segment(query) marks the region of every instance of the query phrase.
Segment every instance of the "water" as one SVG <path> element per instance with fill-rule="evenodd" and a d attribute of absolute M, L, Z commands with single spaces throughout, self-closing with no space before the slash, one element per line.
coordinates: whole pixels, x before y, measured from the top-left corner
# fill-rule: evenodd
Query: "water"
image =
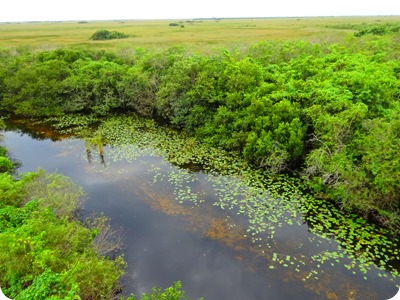
<path fill-rule="evenodd" d="M 125 235 L 125 258 L 129 266 L 123 282 L 123 294 L 149 292 L 152 286 L 167 287 L 177 280 L 181 280 L 184 288 L 191 299 L 202 297 L 207 300 L 232 299 L 267 299 L 281 300 L 292 299 L 387 299 L 397 293 L 393 283 L 372 273 L 366 281 L 359 275 L 353 275 L 341 265 L 324 266 L 317 279 L 303 280 L 306 270 L 295 271 L 290 266 L 270 269 L 271 249 L 253 242 L 246 235 L 246 219 L 212 205 L 215 195 L 207 175 L 200 172 L 191 174 L 197 180 L 183 185 L 202 193 L 205 202 L 180 204 L 176 199 L 171 183 L 161 181 L 152 184 L 154 175 L 150 170 L 156 168 L 165 173 L 175 172 L 176 167 L 169 164 L 160 157 L 142 156 L 132 162 L 122 160 L 115 162 L 108 154 L 111 150 L 106 147 L 102 159 L 94 150 L 88 160 L 84 141 L 74 139 L 52 140 L 43 136 L 39 139 L 15 129 L 5 132 L 5 142 L 13 157 L 22 161 L 21 172 L 35 171 L 39 166 L 49 172 L 58 172 L 70 177 L 88 192 L 88 199 L 84 205 L 85 210 L 104 214 L 112 219 L 113 226 L 122 228 Z M 320 247 L 335 250 L 337 246 L 335 242 L 322 244 L 310 234 L 305 224 L 301 226 L 282 227 L 276 235 L 277 244 L 273 246 L 275 252 L 308 257 L 318 252 Z"/>

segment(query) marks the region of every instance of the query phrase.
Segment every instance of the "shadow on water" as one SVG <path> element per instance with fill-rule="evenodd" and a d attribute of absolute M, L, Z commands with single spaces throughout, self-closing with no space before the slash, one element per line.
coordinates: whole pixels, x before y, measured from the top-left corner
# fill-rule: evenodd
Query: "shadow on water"
<path fill-rule="evenodd" d="M 90 197 L 85 205 L 85 209 L 105 214 L 112 218 L 114 224 L 122 227 L 126 235 L 125 257 L 129 266 L 125 279 L 124 294 L 134 292 L 138 294 L 149 291 L 153 285 L 168 287 L 174 280 L 181 280 L 190 297 L 203 297 L 207 300 L 220 299 L 330 299 L 387 299 L 397 292 L 392 283 L 385 279 L 372 275 L 371 279 L 364 280 L 362 275 L 354 275 L 339 264 L 323 266 L 314 274 L 315 263 L 309 258 L 319 252 L 321 247 L 332 251 L 337 250 L 337 243 L 322 242 L 309 233 L 307 225 L 297 226 L 283 226 L 277 231 L 275 240 L 268 241 L 268 234 L 261 240 L 255 239 L 247 230 L 249 220 L 228 210 L 223 210 L 213 205 L 217 196 L 208 176 L 199 170 L 191 170 L 195 180 L 190 183 L 182 183 L 183 188 L 189 186 L 192 192 L 200 196 L 202 201 L 179 203 L 176 198 L 176 186 L 170 182 L 154 182 L 154 175 L 150 170 L 156 168 L 162 173 L 169 174 L 178 168 L 167 163 L 160 157 L 141 157 L 132 163 L 125 160 L 115 161 L 106 154 L 110 149 L 102 144 L 75 139 L 65 139 L 44 128 L 39 129 L 40 135 L 28 133 L 16 125 L 5 133 L 6 143 L 14 155 L 23 162 L 22 171 L 33 171 L 39 166 L 50 172 L 57 171 L 71 177 L 87 191 Z M 273 263 L 281 260 L 279 266 Z"/>
<path fill-rule="evenodd" d="M 13 118 L 11 119 L 7 119 L 7 130 L 20 133 L 21 134 L 25 134 L 36 140 L 45 140 L 49 139 L 54 142 L 63 140 L 73 135 L 70 134 L 62 134 L 51 129 L 48 125 L 28 119 Z"/>

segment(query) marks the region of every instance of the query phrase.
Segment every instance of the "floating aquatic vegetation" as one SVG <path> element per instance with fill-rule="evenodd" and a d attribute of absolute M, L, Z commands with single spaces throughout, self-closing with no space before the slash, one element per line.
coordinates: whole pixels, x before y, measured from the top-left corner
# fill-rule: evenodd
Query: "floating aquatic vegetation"
<path fill-rule="evenodd" d="M 259 247 L 262 254 L 269 252 L 265 256 L 269 261 L 269 269 L 273 270 L 279 267 L 292 268 L 297 277 L 303 280 L 318 280 L 324 267 L 334 266 L 339 264 L 348 269 L 350 274 L 361 274 L 367 280 L 369 272 L 377 272 L 379 277 L 387 277 L 399 287 L 399 240 L 390 235 L 388 230 L 380 228 L 353 214 L 341 210 L 327 201 L 315 199 L 302 192 L 300 180 L 283 175 L 273 176 L 264 170 L 255 169 L 250 166 L 237 155 L 199 143 L 194 139 L 165 128 L 159 128 L 152 120 L 139 120 L 135 117 L 114 117 L 101 121 L 89 117 L 75 120 L 67 118 L 55 127 L 59 129 L 66 125 L 67 130 L 75 129 L 77 134 L 89 126 L 97 123 L 96 133 L 101 135 L 105 144 L 109 146 L 106 154 L 108 159 L 115 162 L 122 161 L 134 161 L 143 156 L 163 157 L 171 164 L 187 168 L 175 168 L 167 163 L 162 167 L 150 164 L 147 172 L 153 176 L 150 184 L 168 184 L 178 203 L 198 205 L 206 201 L 213 201 L 213 205 L 247 219 L 246 235 Z M 277 249 L 279 234 L 288 228 L 296 229 L 306 223 L 309 230 L 312 234 L 308 236 L 309 242 L 320 246 L 321 250 L 310 256 L 305 255 L 304 243 L 300 242 L 291 249 Z M 209 184 L 206 191 L 198 187 L 200 173 Z M 200 166 L 201 173 L 193 172 L 186 166 Z M 210 194 L 216 195 L 211 199 Z"/>
<path fill-rule="evenodd" d="M 72 133 L 76 134 L 82 130 L 86 130 L 96 125 L 100 121 L 93 115 L 62 115 L 64 116 L 50 117 L 45 119 L 44 122 L 50 125 L 59 132 L 64 134 Z"/>

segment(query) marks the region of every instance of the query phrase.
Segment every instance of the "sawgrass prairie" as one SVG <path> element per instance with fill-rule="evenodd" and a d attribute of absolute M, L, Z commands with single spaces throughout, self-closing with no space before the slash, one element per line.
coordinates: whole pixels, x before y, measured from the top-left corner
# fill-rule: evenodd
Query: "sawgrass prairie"
<path fill-rule="evenodd" d="M 264 40 L 303 40 L 315 42 L 333 42 L 343 40 L 354 32 L 349 25 L 396 23 L 400 22 L 400 16 L 369 16 L 367 17 L 323 17 L 293 18 L 213 19 L 164 20 L 130 20 L 86 21 L 40 22 L 0 23 L 0 48 L 8 48 L 27 47 L 35 49 L 44 49 L 69 46 L 76 47 L 88 47 L 107 50 L 117 50 L 141 47 L 151 49 L 162 49 L 177 45 L 183 45 L 188 49 L 200 52 L 207 52 L 223 48 L 232 49 L 239 47 L 244 47 Z M 121 32 L 129 35 L 129 38 L 104 41 L 94 41 L 90 39 L 93 33 L 101 29 Z M 174 22 L 178 26 L 169 26 Z"/>

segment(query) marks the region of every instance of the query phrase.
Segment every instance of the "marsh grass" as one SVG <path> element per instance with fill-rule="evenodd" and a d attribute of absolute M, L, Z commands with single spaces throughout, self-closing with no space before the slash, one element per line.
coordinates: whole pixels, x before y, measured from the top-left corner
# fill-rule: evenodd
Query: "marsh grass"
<path fill-rule="evenodd" d="M 205 52 L 223 48 L 235 48 L 239 45 L 246 46 L 265 40 L 281 40 L 340 41 L 356 30 L 348 29 L 349 25 L 374 24 L 400 22 L 400 16 L 371 16 L 367 17 L 325 17 L 303 18 L 265 18 L 243 19 L 209 19 L 183 20 L 179 21 L 183 28 L 179 26 L 173 27 L 169 26 L 170 20 L 140 20 L 90 21 L 83 23 L 77 21 L 49 22 L 0 23 L 0 48 L 14 48 L 24 46 L 40 49 L 45 48 L 52 48 L 62 46 L 81 46 L 107 50 L 118 50 L 121 46 L 142 47 L 152 49 L 168 48 L 175 45 L 182 44 L 193 51 Z M 90 38 L 94 32 L 102 29 L 122 32 L 132 37 L 123 40 L 99 41 L 91 41 Z"/>

